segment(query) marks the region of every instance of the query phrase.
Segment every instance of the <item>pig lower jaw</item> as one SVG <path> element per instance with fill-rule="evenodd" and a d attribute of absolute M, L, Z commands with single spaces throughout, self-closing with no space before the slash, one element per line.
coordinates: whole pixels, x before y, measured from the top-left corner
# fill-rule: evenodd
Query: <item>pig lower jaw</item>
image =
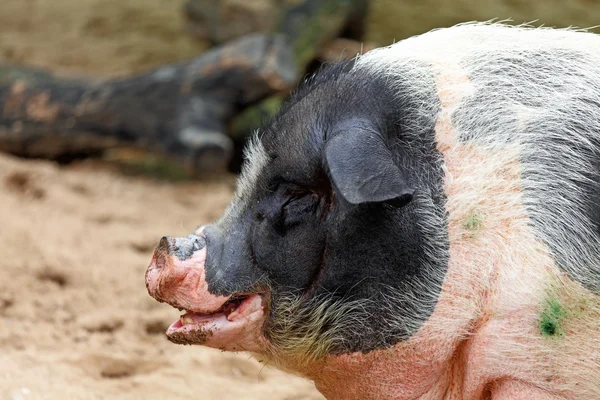
<path fill-rule="evenodd" d="M 258 343 L 258 339 L 262 334 L 262 328 L 266 314 L 263 304 L 263 297 L 259 294 L 252 294 L 235 302 L 226 304 L 214 313 L 208 314 L 195 313 L 190 311 L 183 315 L 169 327 L 166 333 L 169 340 L 178 344 L 199 344 L 234 351 L 253 351 Z"/>

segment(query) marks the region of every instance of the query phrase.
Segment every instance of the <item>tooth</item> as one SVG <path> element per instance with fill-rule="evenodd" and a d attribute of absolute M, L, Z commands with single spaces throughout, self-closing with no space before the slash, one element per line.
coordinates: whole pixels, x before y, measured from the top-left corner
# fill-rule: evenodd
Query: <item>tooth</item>
<path fill-rule="evenodd" d="M 190 324 L 193 323 L 193 319 L 190 317 L 182 317 L 184 316 L 180 317 L 180 318 L 182 325 Z"/>
<path fill-rule="evenodd" d="M 227 320 L 231 322 L 232 321 L 233 321 L 235 317 L 237 317 L 240 313 L 235 310 L 235 309 L 226 316 Z"/>

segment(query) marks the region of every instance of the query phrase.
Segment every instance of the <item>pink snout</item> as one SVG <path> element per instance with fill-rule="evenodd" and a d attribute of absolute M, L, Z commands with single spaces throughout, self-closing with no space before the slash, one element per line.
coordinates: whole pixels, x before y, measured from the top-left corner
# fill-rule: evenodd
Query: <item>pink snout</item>
<path fill-rule="evenodd" d="M 193 235 L 183 238 L 175 238 L 163 237 L 155 250 L 150 264 L 146 272 L 146 286 L 150 296 L 161 302 L 166 302 L 174 307 L 200 313 L 210 313 L 219 309 L 231 296 L 216 296 L 209 293 L 206 278 L 205 265 L 207 250 L 205 237 Z"/>

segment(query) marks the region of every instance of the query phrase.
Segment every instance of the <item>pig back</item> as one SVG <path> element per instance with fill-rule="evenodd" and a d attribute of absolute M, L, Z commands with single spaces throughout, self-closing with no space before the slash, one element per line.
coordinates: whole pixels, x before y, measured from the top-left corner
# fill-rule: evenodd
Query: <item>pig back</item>
<path fill-rule="evenodd" d="M 454 329 L 454 335 L 471 337 L 462 351 L 468 361 L 461 386 L 466 398 L 483 394 L 486 382 L 504 379 L 517 379 L 568 397 L 600 396 L 600 206 L 600 38 L 588 33 L 563 30 L 513 28 L 500 25 L 469 24 L 422 35 L 367 54 L 359 59 L 357 67 L 388 76 L 391 82 L 410 82 L 397 85 L 399 99 L 429 93 L 423 77 L 433 73 L 439 105 L 434 134 L 437 148 L 442 155 L 450 247 L 449 267 L 436 310 L 417 336 L 448 337 L 448 332 Z M 444 321 L 443 328 L 433 326 Z"/>

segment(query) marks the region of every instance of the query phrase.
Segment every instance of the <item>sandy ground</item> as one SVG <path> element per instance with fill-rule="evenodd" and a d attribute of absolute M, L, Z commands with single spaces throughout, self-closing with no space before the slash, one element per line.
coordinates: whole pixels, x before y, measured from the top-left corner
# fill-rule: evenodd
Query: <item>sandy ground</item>
<path fill-rule="evenodd" d="M 108 398 L 131 399 L 320 399 L 311 382 L 265 367 L 247 355 L 224 353 L 205 348 L 173 345 L 164 336 L 165 328 L 179 316 L 178 311 L 153 300 L 147 295 L 144 284 L 144 273 L 154 246 L 162 235 L 186 235 L 198 225 L 215 219 L 228 202 L 232 193 L 233 176 L 220 176 L 209 182 L 169 183 L 124 175 L 116 170 L 89 163 L 60 167 L 45 161 L 26 161 L 0 154 L 0 399 L 97 399 Z"/>
<path fill-rule="evenodd" d="M 47 161 L 21 160 L 0 153 L 0 400 L 55 399 L 320 399 L 312 383 L 266 367 L 245 355 L 223 353 L 206 348 L 177 346 L 167 341 L 164 335 L 165 328 L 180 315 L 178 311 L 152 300 L 146 293 L 144 275 L 154 246 L 162 235 L 186 235 L 198 225 L 215 219 L 229 201 L 233 186 L 233 176 L 214 177 L 214 181 L 173 183 L 126 175 L 109 166 L 88 162 L 63 168 Z M 191 58 L 201 53 L 205 45 L 193 41 L 185 34 L 180 12 L 181 0 L 2 0 L 0 10 L 0 60 L 11 63 L 24 63 L 71 75 L 111 76 L 136 72 L 164 63 Z"/>
<path fill-rule="evenodd" d="M 46 161 L 20 160 L 0 154 L 0 400 L 57 399 L 289 399 L 323 399 L 309 382 L 266 367 L 245 355 L 223 353 L 200 347 L 181 347 L 167 341 L 163 332 L 179 315 L 178 311 L 154 301 L 146 293 L 143 276 L 154 246 L 162 235 L 187 235 L 198 225 L 215 219 L 232 196 L 233 176 L 214 177 L 213 181 L 172 183 L 125 175 L 116 169 L 88 162 L 63 168 Z M 112 76 L 135 73 L 166 63 L 193 58 L 207 47 L 186 35 L 181 10 L 182 0 L 0 0 L 0 62 L 34 65 L 66 75 Z M 587 0 L 551 0 L 552 8 L 545 2 L 484 1 L 456 0 L 452 1 L 426 0 L 416 2 L 376 0 L 370 17 L 367 40 L 383 44 L 438 26 L 446 26 L 464 20 L 512 17 L 517 22 L 538 19 L 548 25 L 596 26 L 600 3 Z"/>
<path fill-rule="evenodd" d="M 121 75 L 148 69 L 163 63 L 192 58 L 198 55 L 206 48 L 206 44 L 193 39 L 186 34 L 184 21 L 181 10 L 182 0 L 0 0 L 0 59 L 13 64 L 25 63 L 39 67 L 48 68 L 59 73 L 104 76 Z"/>

